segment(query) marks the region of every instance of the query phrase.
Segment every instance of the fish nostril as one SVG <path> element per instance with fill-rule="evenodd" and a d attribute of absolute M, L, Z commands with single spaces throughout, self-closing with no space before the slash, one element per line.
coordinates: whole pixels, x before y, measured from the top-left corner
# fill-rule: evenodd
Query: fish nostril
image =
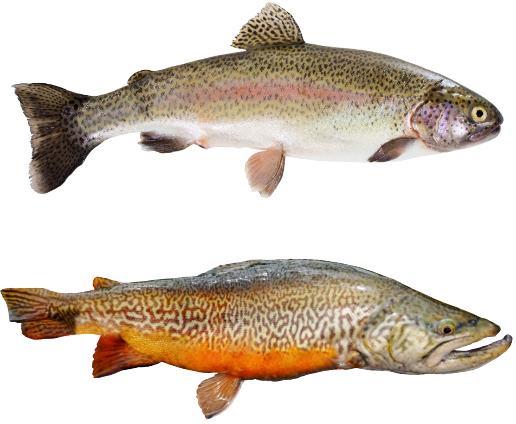
<path fill-rule="evenodd" d="M 469 323 L 474 326 L 476 326 L 478 322 L 479 321 L 475 319 L 471 319 L 470 321 L 469 319 Z"/>

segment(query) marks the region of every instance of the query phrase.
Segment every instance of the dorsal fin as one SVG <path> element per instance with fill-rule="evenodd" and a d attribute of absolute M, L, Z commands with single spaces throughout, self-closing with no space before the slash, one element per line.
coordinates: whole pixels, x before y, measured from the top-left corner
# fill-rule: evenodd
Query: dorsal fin
<path fill-rule="evenodd" d="M 118 285 L 122 283 L 109 279 L 101 277 L 97 277 L 93 280 L 93 284 L 94 290 L 105 289 L 113 287 Z"/>
<path fill-rule="evenodd" d="M 139 81 L 152 71 L 148 70 L 142 70 L 134 73 L 129 79 L 127 83 L 127 84 L 131 84 L 135 82 Z"/>
<path fill-rule="evenodd" d="M 292 16 L 286 11 L 278 5 L 273 3 L 267 3 L 258 15 L 250 20 L 246 25 L 244 25 L 235 39 L 232 44 L 233 47 L 248 50 L 262 47 L 297 44 L 303 44 L 304 42 L 300 29 Z"/>

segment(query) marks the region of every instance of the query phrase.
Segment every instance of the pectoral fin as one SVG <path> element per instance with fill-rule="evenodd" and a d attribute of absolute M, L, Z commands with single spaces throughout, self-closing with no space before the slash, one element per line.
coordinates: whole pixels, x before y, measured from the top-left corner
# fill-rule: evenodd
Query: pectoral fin
<path fill-rule="evenodd" d="M 346 369 L 361 368 L 366 367 L 367 363 L 364 357 L 360 352 L 356 351 L 351 351 L 345 356 L 334 359 L 334 362 L 337 368 L 342 369 Z"/>
<path fill-rule="evenodd" d="M 139 143 L 142 145 L 142 149 L 148 151 L 153 151 L 161 153 L 169 153 L 183 150 L 190 146 L 190 144 L 187 140 L 170 135 L 153 132 L 143 132 L 139 134 L 141 138 Z"/>
<path fill-rule="evenodd" d="M 415 139 L 409 138 L 399 138 L 390 141 L 382 145 L 368 160 L 370 162 L 387 162 L 395 159 L 399 157 L 411 147 L 415 141 Z"/>
<path fill-rule="evenodd" d="M 262 197 L 269 197 L 276 189 L 283 175 L 285 163 L 285 156 L 281 151 L 274 149 L 271 149 L 259 152 L 250 157 L 246 164 L 245 169 L 247 178 L 252 191 L 259 191 Z"/>
<path fill-rule="evenodd" d="M 198 403 L 202 411 L 206 418 L 210 418 L 221 413 L 229 407 L 237 395 L 243 382 L 241 378 L 231 376 L 224 374 L 216 374 L 216 375 L 202 382 L 197 389 L 197 393 Z"/>

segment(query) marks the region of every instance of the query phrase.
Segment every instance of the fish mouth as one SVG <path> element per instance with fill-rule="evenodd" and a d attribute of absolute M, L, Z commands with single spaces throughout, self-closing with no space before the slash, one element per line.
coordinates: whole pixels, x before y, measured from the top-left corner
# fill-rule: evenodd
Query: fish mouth
<path fill-rule="evenodd" d="M 499 121 L 494 124 L 490 126 L 486 127 L 480 128 L 475 131 L 468 137 L 468 141 L 475 142 L 485 142 L 489 141 L 493 139 L 499 135 L 501 130 L 501 121 Z"/>
<path fill-rule="evenodd" d="M 427 355 L 425 361 L 425 365 L 430 368 L 432 373 L 449 373 L 465 371 L 480 367 L 497 358 L 511 347 L 512 337 L 508 334 L 502 339 L 482 347 L 469 350 L 455 350 L 481 340 L 486 337 L 490 337 L 496 335 L 498 331 L 494 334 L 490 334 L 480 337 L 469 336 L 458 338 L 442 344 L 438 346 Z"/>
<path fill-rule="evenodd" d="M 483 355 L 486 353 L 491 353 L 492 351 L 502 347 L 509 347 L 512 342 L 512 336 L 507 335 L 502 339 L 498 340 L 487 345 L 482 347 L 464 351 L 458 350 L 454 350 L 447 354 L 445 359 L 458 359 L 479 356 Z"/>

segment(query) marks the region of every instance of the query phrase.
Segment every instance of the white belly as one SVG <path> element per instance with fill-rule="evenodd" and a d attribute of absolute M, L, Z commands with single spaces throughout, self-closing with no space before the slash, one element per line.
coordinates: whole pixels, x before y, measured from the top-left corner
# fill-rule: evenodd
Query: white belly
<path fill-rule="evenodd" d="M 372 130 L 366 126 L 362 129 L 355 127 L 353 131 L 336 131 L 329 122 L 323 121 L 307 125 L 300 122 L 289 123 L 282 120 L 271 120 L 257 119 L 237 122 L 205 123 L 194 121 L 172 121 L 152 124 L 151 128 L 142 131 L 155 131 L 179 137 L 206 148 L 219 147 L 246 147 L 259 150 L 274 148 L 281 150 L 288 156 L 305 159 L 328 161 L 367 162 L 369 158 L 384 144 L 390 140 L 404 136 L 402 131 L 387 133 L 384 129 Z M 395 160 L 402 160 L 437 153 L 429 148 L 420 140 L 416 140 L 410 149 Z"/>

